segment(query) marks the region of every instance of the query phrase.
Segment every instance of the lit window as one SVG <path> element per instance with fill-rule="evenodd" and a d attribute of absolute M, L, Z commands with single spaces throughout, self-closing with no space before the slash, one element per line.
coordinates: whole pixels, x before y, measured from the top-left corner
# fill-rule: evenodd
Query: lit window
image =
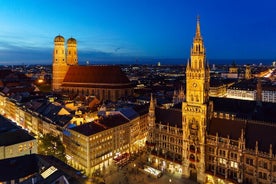
<path fill-rule="evenodd" d="M 238 163 L 236 162 L 231 161 L 230 164 L 231 167 L 234 168 L 238 168 Z"/>
<path fill-rule="evenodd" d="M 227 159 L 219 158 L 219 163 L 225 165 L 226 165 L 227 161 L 225 160 Z"/>

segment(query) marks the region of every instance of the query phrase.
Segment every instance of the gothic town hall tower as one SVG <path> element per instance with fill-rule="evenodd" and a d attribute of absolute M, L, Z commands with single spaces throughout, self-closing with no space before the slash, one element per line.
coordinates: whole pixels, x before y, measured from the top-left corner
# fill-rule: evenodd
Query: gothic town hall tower
<path fill-rule="evenodd" d="M 206 61 L 206 54 L 202 36 L 200 30 L 200 22 L 198 16 L 197 20 L 196 31 L 191 50 L 191 54 L 190 58 L 187 63 L 186 72 L 186 102 L 183 102 L 182 106 L 183 142 L 183 173 L 184 177 L 193 179 L 200 183 L 204 183 L 205 177 L 205 143 L 206 127 L 207 123 L 210 119 L 213 107 L 212 103 L 209 100 L 209 96 L 208 94 L 210 82 L 210 70 L 208 65 Z"/>

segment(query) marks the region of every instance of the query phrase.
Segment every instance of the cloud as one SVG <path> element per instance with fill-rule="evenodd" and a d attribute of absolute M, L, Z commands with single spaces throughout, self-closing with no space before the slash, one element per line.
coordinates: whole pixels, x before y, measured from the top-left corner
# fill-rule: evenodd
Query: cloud
<path fill-rule="evenodd" d="M 27 63 L 32 64 L 45 64 L 51 61 L 52 56 L 51 55 L 52 52 L 50 48 L 29 47 L 20 46 L 18 45 L 14 45 L 4 41 L 0 41 L 0 63 L 17 64 Z"/>
<path fill-rule="evenodd" d="M 53 48 L 31 47 L 32 46 L 27 47 L 15 45 L 8 43 L 9 42 L 0 41 L 0 64 L 9 64 L 13 65 L 22 64 L 51 64 L 52 62 L 52 56 Z M 105 63 L 121 63 L 121 61 L 132 60 L 133 60 L 134 56 L 129 56 L 128 54 L 124 54 L 117 52 L 107 52 L 96 50 L 82 50 L 78 51 L 78 59 L 80 63 L 81 64 L 89 60 L 91 64 L 97 62 L 97 64 L 101 64 L 101 62 Z"/>

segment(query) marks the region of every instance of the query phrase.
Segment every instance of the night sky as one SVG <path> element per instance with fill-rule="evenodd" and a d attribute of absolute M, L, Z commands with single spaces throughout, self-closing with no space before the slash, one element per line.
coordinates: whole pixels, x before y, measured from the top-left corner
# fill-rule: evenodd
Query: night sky
<path fill-rule="evenodd" d="M 185 63 L 190 54 L 190 50 L 196 26 L 196 16 L 200 15 L 201 31 L 207 52 L 208 61 L 217 60 L 221 61 L 225 59 L 234 60 L 246 59 L 259 60 L 276 60 L 276 0 L 253 1 L 249 0 L 141 0 L 137 1 L 115 0 L 93 0 L 89 1 L 75 0 L 62 0 L 58 1 L 40 0 L 0 0 L 0 64 L 50 64 L 52 60 L 53 42 L 54 37 L 60 34 L 66 39 L 73 37 L 78 41 L 79 62 L 89 61 L 91 63 L 112 62 L 110 63 L 133 62 L 171 59 L 180 59 Z"/>

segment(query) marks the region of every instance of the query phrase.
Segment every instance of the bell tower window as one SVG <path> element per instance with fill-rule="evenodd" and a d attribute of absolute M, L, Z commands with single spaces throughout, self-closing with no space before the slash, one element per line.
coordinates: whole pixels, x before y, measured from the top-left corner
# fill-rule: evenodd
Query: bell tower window
<path fill-rule="evenodd" d="M 199 64 L 199 68 L 202 68 L 202 61 L 200 59 Z"/>

